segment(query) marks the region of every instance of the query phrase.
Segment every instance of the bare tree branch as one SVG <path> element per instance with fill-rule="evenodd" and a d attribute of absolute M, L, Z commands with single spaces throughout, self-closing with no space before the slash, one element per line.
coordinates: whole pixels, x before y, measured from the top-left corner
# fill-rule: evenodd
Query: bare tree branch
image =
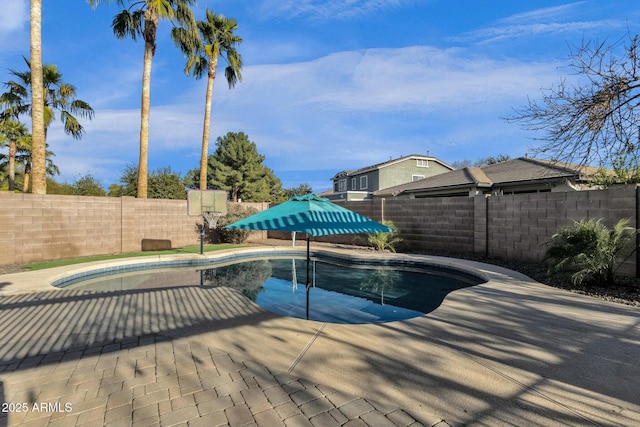
<path fill-rule="evenodd" d="M 582 80 L 573 86 L 568 86 L 565 79 L 555 86 L 542 90 L 541 101 L 529 99 L 527 105 L 515 110 L 515 115 L 506 119 L 510 122 L 517 122 L 525 129 L 536 133 L 533 139 L 541 143 L 532 149 L 534 155 L 551 158 L 558 161 L 582 164 L 611 164 L 612 159 L 622 155 L 636 156 L 639 152 L 640 78 L 638 71 L 640 67 L 639 36 L 629 36 L 627 41 L 623 40 L 611 44 L 594 42 L 583 42 L 580 47 L 571 51 L 569 66 Z"/>

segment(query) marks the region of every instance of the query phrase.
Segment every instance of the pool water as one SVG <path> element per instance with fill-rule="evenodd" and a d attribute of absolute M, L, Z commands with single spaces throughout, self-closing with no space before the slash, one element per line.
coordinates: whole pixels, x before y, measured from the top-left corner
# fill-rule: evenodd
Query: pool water
<path fill-rule="evenodd" d="M 309 266 L 309 301 L 307 318 L 307 264 L 304 258 L 260 259 L 201 269 L 158 269 L 100 277 L 71 285 L 66 288 L 103 291 L 112 290 L 154 289 L 169 286 L 229 287 L 237 290 L 266 310 L 286 316 L 325 322 L 354 324 L 390 322 L 418 317 L 435 310 L 450 292 L 481 283 L 482 279 L 470 275 L 439 268 L 411 268 L 364 265 L 342 265 L 337 262 L 313 258 Z"/>

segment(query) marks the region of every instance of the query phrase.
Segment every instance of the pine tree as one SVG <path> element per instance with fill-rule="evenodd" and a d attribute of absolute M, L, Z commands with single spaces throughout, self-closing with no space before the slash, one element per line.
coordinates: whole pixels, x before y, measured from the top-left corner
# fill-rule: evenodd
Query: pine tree
<path fill-rule="evenodd" d="M 272 170 L 263 164 L 266 157 L 258 153 L 255 143 L 250 141 L 247 135 L 242 132 L 229 132 L 223 137 L 218 137 L 216 144 L 217 148 L 214 154 L 209 157 L 208 165 L 209 169 L 208 174 L 210 178 L 208 188 L 218 188 L 229 192 L 230 200 L 236 202 L 240 200 L 248 202 L 263 202 L 275 200 L 277 196 L 283 189 L 280 180 L 276 178 Z"/>

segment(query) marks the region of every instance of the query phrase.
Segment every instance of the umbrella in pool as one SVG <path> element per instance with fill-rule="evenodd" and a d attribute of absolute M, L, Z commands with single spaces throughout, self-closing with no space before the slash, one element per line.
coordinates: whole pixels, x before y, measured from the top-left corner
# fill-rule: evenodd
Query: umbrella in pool
<path fill-rule="evenodd" d="M 294 196 L 288 201 L 228 225 L 224 228 L 254 230 L 302 232 L 307 234 L 307 319 L 308 317 L 309 279 L 309 236 L 319 236 L 337 234 L 349 234 L 383 232 L 393 232 L 393 229 L 370 219 L 364 216 L 333 203 L 328 199 L 311 194 L 303 196 Z"/>

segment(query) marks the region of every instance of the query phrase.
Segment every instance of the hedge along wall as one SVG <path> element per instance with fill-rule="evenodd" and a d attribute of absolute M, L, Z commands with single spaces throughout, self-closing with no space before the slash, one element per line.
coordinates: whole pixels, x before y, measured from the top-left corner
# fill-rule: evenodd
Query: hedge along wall
<path fill-rule="evenodd" d="M 170 240 L 172 248 L 199 244 L 198 224 L 202 224 L 202 217 L 188 217 L 186 200 L 137 199 L 133 197 L 112 198 L 104 197 L 17 194 L 0 190 L 0 264 L 8 264 L 140 251 L 142 239 L 155 239 Z M 268 205 L 261 203 L 247 204 L 263 211 Z"/>

